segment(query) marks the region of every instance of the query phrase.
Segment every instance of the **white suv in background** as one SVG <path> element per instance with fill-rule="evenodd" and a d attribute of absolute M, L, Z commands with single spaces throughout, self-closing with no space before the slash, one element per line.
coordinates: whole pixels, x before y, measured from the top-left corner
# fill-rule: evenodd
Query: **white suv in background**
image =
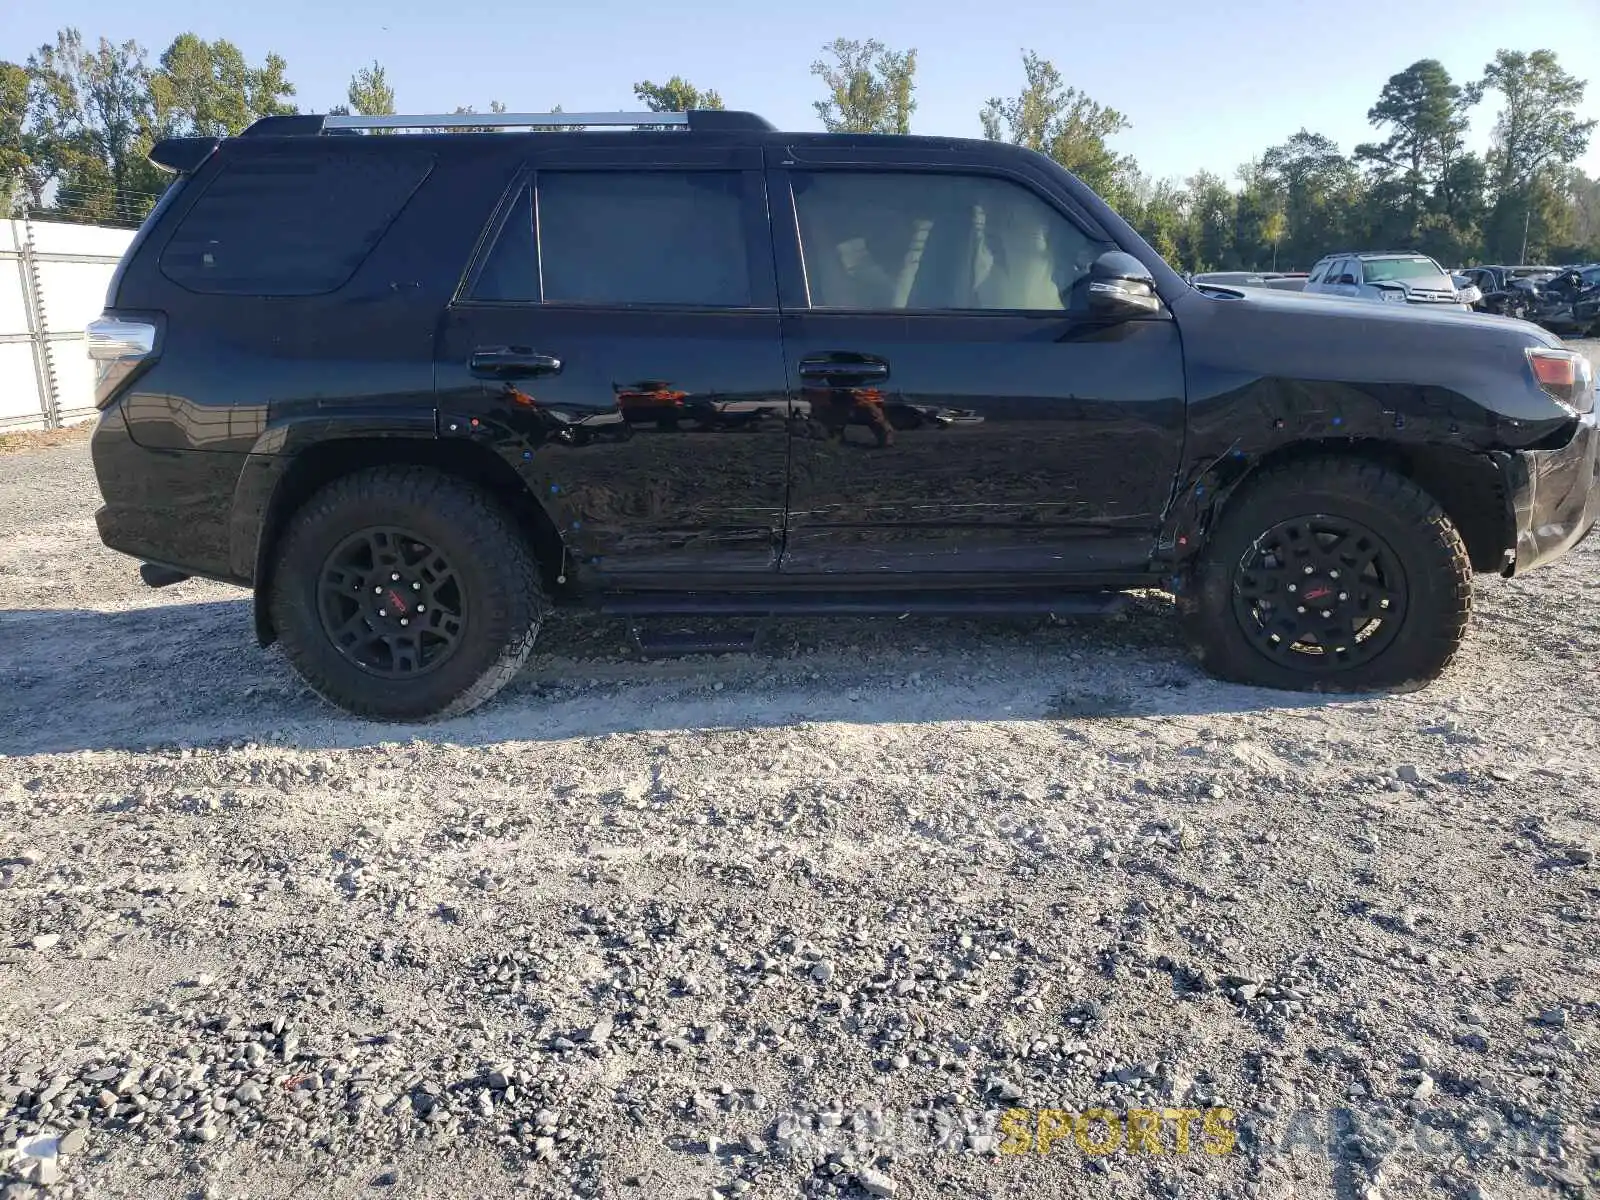
<path fill-rule="evenodd" d="M 1304 289 L 1305 293 L 1327 295 L 1384 302 L 1425 305 L 1434 310 L 1453 308 L 1471 312 L 1471 305 L 1465 302 L 1451 274 L 1429 256 L 1412 252 L 1345 252 L 1326 256 L 1317 262 L 1310 272 Z"/>

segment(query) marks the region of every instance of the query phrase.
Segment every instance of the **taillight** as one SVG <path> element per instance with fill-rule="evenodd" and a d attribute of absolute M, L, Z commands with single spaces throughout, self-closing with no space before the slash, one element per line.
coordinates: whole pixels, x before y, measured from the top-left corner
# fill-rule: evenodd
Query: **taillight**
<path fill-rule="evenodd" d="M 1526 352 L 1533 375 L 1543 391 L 1578 413 L 1585 414 L 1593 411 L 1595 398 L 1595 379 L 1593 366 L 1585 356 L 1571 350 L 1534 347 L 1529 347 Z"/>
<path fill-rule="evenodd" d="M 103 316 L 90 324 L 86 330 L 89 356 L 95 367 L 95 406 L 101 408 L 109 404 L 125 381 L 153 355 L 157 332 L 156 326 L 148 323 Z"/>

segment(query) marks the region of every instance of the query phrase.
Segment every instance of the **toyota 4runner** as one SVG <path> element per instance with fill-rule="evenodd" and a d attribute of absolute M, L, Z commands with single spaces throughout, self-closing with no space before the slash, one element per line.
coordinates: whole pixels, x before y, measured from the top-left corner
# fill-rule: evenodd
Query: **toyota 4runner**
<path fill-rule="evenodd" d="M 781 133 L 751 113 L 266 118 L 236 137 L 161 141 L 150 157 L 177 176 L 130 246 L 90 335 L 100 413 L 92 445 L 104 543 L 138 559 L 153 586 L 197 575 L 254 588 L 257 639 L 277 643 L 316 692 L 355 714 L 421 720 L 469 711 L 517 673 L 552 607 L 644 615 L 1099 612 L 1127 589 L 1170 589 L 1204 665 L 1224 678 L 1274 687 L 1343 690 L 1421 686 L 1449 663 L 1468 623 L 1473 572 L 1511 575 L 1545 563 L 1583 539 L 1597 517 L 1595 383 L 1589 362 L 1525 322 L 1186 282 L 1095 194 L 1047 157 L 1005 144 L 929 137 Z"/>

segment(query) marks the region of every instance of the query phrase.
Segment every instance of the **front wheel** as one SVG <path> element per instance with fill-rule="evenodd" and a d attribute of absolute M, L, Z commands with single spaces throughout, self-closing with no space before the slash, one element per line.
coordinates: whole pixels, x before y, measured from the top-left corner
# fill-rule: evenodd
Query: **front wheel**
<path fill-rule="evenodd" d="M 413 721 L 461 715 L 484 702 L 514 677 L 528 657 L 547 606 L 533 552 L 510 518 L 487 496 L 459 479 L 423 467 L 399 466 L 365 470 L 335 481 L 314 495 L 293 517 L 277 551 L 267 603 L 281 643 L 292 665 L 317 693 L 349 713 L 372 718 Z"/>
<path fill-rule="evenodd" d="M 1408 690 L 1426 685 L 1446 668 L 1461 644 L 1471 611 L 1471 562 L 1458 531 L 1431 497 L 1405 477 L 1369 461 L 1329 458 L 1274 469 L 1251 482 L 1226 506 L 1195 570 L 1192 590 L 1183 601 L 1190 640 L 1208 671 L 1235 682 L 1308 691 Z"/>

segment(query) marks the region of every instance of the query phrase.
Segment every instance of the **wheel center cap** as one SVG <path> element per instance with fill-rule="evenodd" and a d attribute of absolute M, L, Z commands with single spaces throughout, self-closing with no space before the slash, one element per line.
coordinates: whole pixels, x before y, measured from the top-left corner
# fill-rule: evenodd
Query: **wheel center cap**
<path fill-rule="evenodd" d="M 1326 606 L 1331 602 L 1336 602 L 1337 593 L 1331 582 L 1319 579 L 1313 579 L 1302 588 L 1301 595 L 1307 604 L 1313 604 Z"/>
<path fill-rule="evenodd" d="M 1347 593 L 1340 585 L 1340 581 L 1323 574 L 1318 573 L 1304 577 L 1301 581 L 1297 592 L 1296 603 L 1304 613 L 1330 619 L 1342 613 L 1346 608 Z"/>

